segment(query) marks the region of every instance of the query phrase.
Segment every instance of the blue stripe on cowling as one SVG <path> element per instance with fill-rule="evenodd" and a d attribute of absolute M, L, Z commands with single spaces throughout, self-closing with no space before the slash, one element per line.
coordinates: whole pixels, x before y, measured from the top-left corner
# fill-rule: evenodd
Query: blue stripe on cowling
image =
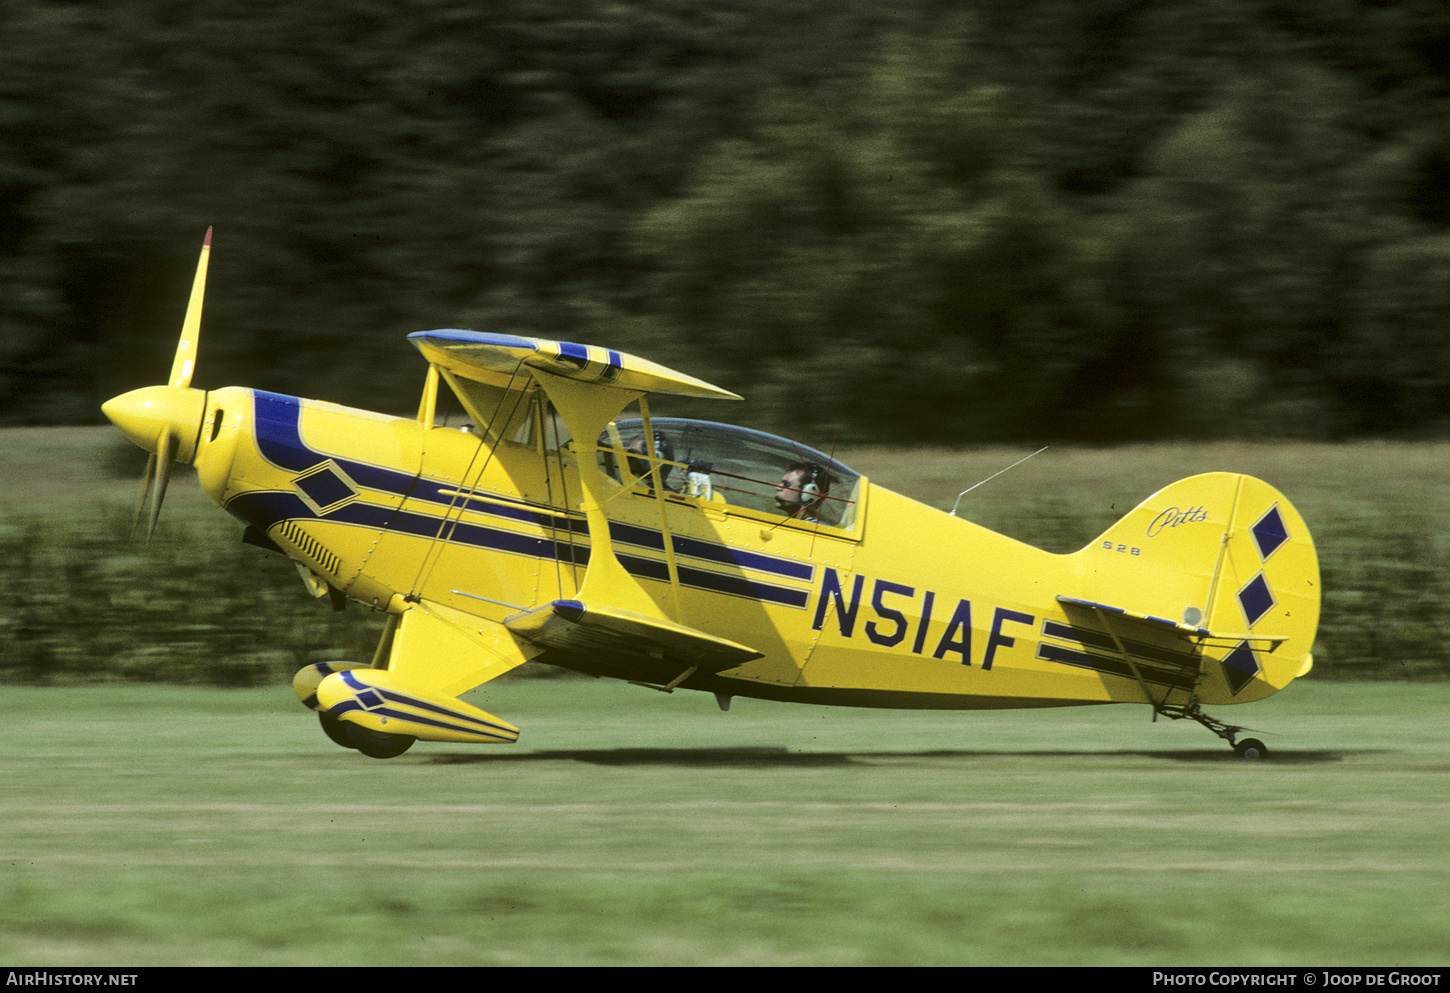
<path fill-rule="evenodd" d="M 301 473 L 332 459 L 359 485 L 391 494 L 449 506 L 462 502 L 468 509 L 587 537 L 587 525 L 567 515 L 500 500 L 453 496 L 456 486 L 361 462 L 331 456 L 309 447 L 300 437 L 300 399 L 258 390 L 255 394 L 254 430 L 259 451 L 277 467 Z M 429 538 L 441 536 L 463 545 L 587 565 L 589 548 L 434 516 L 356 501 L 320 517 L 292 492 L 252 491 L 231 499 L 225 509 L 263 532 L 283 520 L 322 520 Z M 679 554 L 806 581 L 814 575 L 810 565 L 674 535 L 672 545 Z M 684 567 L 678 569 L 681 582 L 694 588 L 800 607 L 807 602 L 808 592 Z M 613 540 L 663 552 L 662 532 L 611 520 L 610 530 Z M 634 575 L 669 582 L 666 563 L 621 555 L 625 567 Z M 584 346 L 570 346 L 587 356 Z"/>
<path fill-rule="evenodd" d="M 255 433 L 259 451 L 270 461 L 282 468 L 297 472 L 303 472 L 331 459 L 361 486 L 403 497 L 410 497 L 449 506 L 464 505 L 469 509 L 497 516 L 529 522 L 539 526 L 587 534 L 587 527 L 584 522 L 550 510 L 494 499 L 454 495 L 458 484 L 420 478 L 413 474 L 329 455 L 309 447 L 300 437 L 300 402 L 298 398 L 255 390 Z"/>
<path fill-rule="evenodd" d="M 282 468 L 298 472 L 307 470 L 326 461 L 328 457 L 308 447 L 301 439 L 299 427 L 299 401 L 295 398 L 256 390 L 254 406 L 254 430 L 259 451 L 267 459 Z"/>

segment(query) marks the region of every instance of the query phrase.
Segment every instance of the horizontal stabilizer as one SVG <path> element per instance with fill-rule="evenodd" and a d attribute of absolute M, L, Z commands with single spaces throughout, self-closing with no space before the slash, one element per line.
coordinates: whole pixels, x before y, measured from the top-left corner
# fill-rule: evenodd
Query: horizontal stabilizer
<path fill-rule="evenodd" d="M 1130 631 L 1138 624 L 1144 629 L 1160 632 L 1175 632 L 1185 637 L 1206 642 L 1230 642 L 1237 644 L 1245 642 L 1271 650 L 1288 639 L 1281 637 L 1257 635 L 1247 632 L 1220 632 L 1197 626 L 1137 612 L 1106 604 L 1065 596 L 1057 596 L 1057 601 L 1069 608 L 1074 607 L 1103 612 L 1121 620 L 1125 628 Z"/>
<path fill-rule="evenodd" d="M 633 355 L 598 347 L 518 336 L 449 329 L 411 333 L 408 337 L 430 362 L 462 378 L 501 388 L 518 387 L 517 375 L 540 371 L 564 378 L 634 391 L 719 399 L 742 399 L 739 395 Z"/>
<path fill-rule="evenodd" d="M 1142 688 L 1147 701 L 1157 708 L 1167 705 L 1172 691 L 1181 691 L 1194 698 L 1204 676 L 1204 649 L 1212 645 L 1228 652 L 1216 661 L 1233 673 L 1225 677 L 1241 685 L 1261 669 L 1260 653 L 1271 653 L 1287 639 L 1282 637 L 1219 631 L 1085 599 L 1058 596 L 1069 624 L 1046 620 L 1038 650 L 1039 658 L 1135 680 Z"/>
<path fill-rule="evenodd" d="M 586 604 L 577 600 L 558 600 L 508 618 L 503 624 L 514 634 L 538 646 L 563 651 L 671 660 L 712 672 L 732 668 L 761 657 L 763 652 L 667 620 L 617 608 Z"/>

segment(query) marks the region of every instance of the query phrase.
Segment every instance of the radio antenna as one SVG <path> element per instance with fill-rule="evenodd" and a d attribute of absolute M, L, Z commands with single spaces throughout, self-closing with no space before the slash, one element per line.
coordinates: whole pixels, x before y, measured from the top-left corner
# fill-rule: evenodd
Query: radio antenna
<path fill-rule="evenodd" d="M 950 513 L 955 517 L 961 498 L 973 490 L 1019 465 L 1045 450 L 1051 446 L 1044 446 L 1036 451 L 973 485 L 960 493 L 957 498 Z"/>

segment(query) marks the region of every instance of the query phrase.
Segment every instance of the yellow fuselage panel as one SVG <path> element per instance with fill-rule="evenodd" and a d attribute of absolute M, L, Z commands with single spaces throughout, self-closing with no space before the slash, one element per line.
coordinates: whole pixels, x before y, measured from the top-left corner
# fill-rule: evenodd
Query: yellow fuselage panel
<path fill-rule="evenodd" d="M 1072 569 L 1068 557 L 1051 554 L 953 517 L 875 485 L 870 486 L 870 531 L 857 548 L 852 575 L 823 567 L 810 613 L 818 638 L 803 680 L 810 687 L 872 691 L 888 694 L 942 694 L 980 697 L 983 707 L 1000 698 L 1105 702 L 1116 699 L 1099 674 L 1042 661 L 1035 657 L 1039 627 L 1048 616 L 1060 616 L 1052 599 Z M 1135 686 L 1122 687 L 1128 699 L 1143 699 Z"/>

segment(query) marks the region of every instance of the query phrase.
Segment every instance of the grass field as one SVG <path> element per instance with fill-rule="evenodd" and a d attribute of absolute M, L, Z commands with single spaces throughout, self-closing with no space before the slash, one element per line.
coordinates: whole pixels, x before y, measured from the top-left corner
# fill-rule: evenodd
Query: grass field
<path fill-rule="evenodd" d="M 1450 738 L 1443 722 L 1450 686 L 1300 683 L 1240 716 L 1264 731 L 1275 759 L 1246 765 L 1199 727 L 1149 721 L 1146 707 L 973 714 L 902 713 L 794 707 L 740 699 L 726 715 L 704 694 L 662 695 L 614 682 L 511 680 L 473 698 L 524 727 L 520 745 L 478 749 L 426 744 L 385 763 L 334 747 L 287 691 L 144 687 L 9 689 L 0 758 L 0 961 L 17 965 L 412 964 L 983 965 L 1444 965 L 1450 943 L 1449 882 Z"/>

